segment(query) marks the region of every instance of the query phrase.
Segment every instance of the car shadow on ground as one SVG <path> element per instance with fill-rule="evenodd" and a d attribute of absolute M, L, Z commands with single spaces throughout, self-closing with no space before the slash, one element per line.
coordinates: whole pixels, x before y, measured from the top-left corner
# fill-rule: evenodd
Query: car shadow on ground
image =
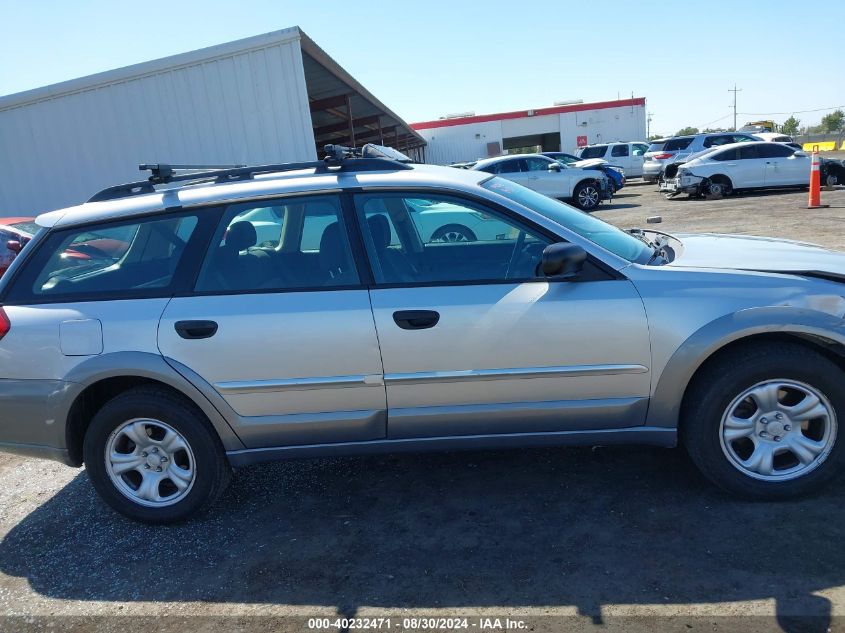
<path fill-rule="evenodd" d="M 840 479 L 818 497 L 779 503 L 745 502 L 727 497 L 702 480 L 680 450 L 630 447 L 590 449 L 545 449 L 320 460 L 271 464 L 240 471 L 222 499 L 208 514 L 178 527 L 153 527 L 136 524 L 115 515 L 97 500 L 84 472 L 14 527 L 0 544 L 0 572 L 26 578 L 35 592 L 56 599 L 111 601 L 187 601 L 331 606 L 341 615 L 354 615 L 359 607 L 408 608 L 571 606 L 600 623 L 603 605 L 686 605 L 774 599 L 782 623 L 792 616 L 820 616 L 818 630 L 825 630 L 832 609 L 829 601 L 813 592 L 845 584 L 845 550 L 842 546 L 845 490 Z"/>

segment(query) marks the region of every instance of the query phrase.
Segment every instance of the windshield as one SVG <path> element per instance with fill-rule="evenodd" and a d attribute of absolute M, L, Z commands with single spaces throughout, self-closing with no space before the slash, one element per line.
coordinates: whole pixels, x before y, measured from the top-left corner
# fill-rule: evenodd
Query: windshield
<path fill-rule="evenodd" d="M 622 258 L 632 262 L 644 263 L 650 260 L 654 252 L 647 244 L 632 235 L 621 230 L 610 224 L 561 202 L 536 192 L 511 181 L 494 177 L 482 183 L 482 186 L 540 214 Z"/>

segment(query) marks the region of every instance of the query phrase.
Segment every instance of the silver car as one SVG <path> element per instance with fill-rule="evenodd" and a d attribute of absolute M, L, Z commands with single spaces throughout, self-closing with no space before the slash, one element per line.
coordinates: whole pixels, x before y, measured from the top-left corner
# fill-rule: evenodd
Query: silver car
<path fill-rule="evenodd" d="M 727 144 L 762 140 L 751 134 L 739 132 L 717 132 L 673 137 L 665 139 L 658 139 L 652 142 L 644 155 L 643 179 L 648 182 L 656 182 L 660 180 L 667 165 L 683 160 L 694 154 Z"/>
<path fill-rule="evenodd" d="M 748 237 L 625 231 L 508 180 L 487 173 L 366 158 L 339 158 L 325 163 L 226 170 L 175 176 L 167 166 L 155 166 L 151 180 L 107 189 L 80 206 L 40 215 L 40 230 L 0 282 L 0 446 L 5 450 L 85 466 L 93 486 L 110 506 L 134 519 L 157 524 L 181 520 L 209 506 L 228 483 L 233 468 L 270 460 L 383 452 L 634 443 L 673 447 L 681 441 L 705 476 L 735 495 L 770 499 L 815 492 L 836 473 L 845 458 L 845 442 L 837 421 L 845 416 L 845 255 L 808 244 Z M 419 217 L 444 204 L 451 224 L 461 212 L 465 226 L 484 223 L 475 240 L 437 240 Z M 110 245 L 71 257 L 80 244 Z"/>

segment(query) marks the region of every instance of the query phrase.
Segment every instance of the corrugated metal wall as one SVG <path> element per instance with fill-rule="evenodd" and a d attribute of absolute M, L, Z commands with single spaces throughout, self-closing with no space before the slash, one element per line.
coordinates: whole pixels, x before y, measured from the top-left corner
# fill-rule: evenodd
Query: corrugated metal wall
<path fill-rule="evenodd" d="M 9 98 L 0 100 L 0 216 L 27 215 L 82 202 L 100 188 L 144 177 L 136 166 L 141 162 L 198 163 L 265 163 L 316 159 L 306 85 L 298 36 L 274 42 L 184 63 L 185 55 L 171 58 L 183 64 L 122 78 L 120 69 L 98 76 L 107 79 L 96 85 L 61 92 L 62 83 L 55 90 L 37 89 L 33 100 L 2 109 Z M 122 70 L 144 69 L 149 63 Z M 70 88 L 84 79 L 67 83 Z"/>

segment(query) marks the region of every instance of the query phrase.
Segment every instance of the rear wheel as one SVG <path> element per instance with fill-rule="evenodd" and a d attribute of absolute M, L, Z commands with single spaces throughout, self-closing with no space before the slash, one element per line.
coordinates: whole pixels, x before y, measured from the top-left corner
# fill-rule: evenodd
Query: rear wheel
<path fill-rule="evenodd" d="M 756 345 L 738 349 L 707 368 L 696 380 L 685 403 L 681 430 L 684 443 L 691 457 L 704 475 L 723 488 L 741 496 L 768 499 L 776 499 L 816 492 L 835 474 L 845 459 L 845 450 L 837 422 L 845 419 L 845 397 L 841 388 L 845 375 L 839 367 L 824 356 L 799 344 Z"/>
<path fill-rule="evenodd" d="M 86 433 L 83 449 L 86 469 L 97 492 L 114 509 L 132 519 L 148 523 L 169 523 L 183 520 L 211 505 L 228 483 L 231 472 L 222 446 L 204 416 L 189 402 L 166 389 L 142 387 L 129 390 L 110 401 L 95 415 Z"/>
<path fill-rule="evenodd" d="M 573 193 L 573 202 L 578 208 L 587 211 L 592 210 L 598 207 L 601 199 L 600 192 L 597 185 L 593 182 L 587 181 L 578 184 Z"/>

